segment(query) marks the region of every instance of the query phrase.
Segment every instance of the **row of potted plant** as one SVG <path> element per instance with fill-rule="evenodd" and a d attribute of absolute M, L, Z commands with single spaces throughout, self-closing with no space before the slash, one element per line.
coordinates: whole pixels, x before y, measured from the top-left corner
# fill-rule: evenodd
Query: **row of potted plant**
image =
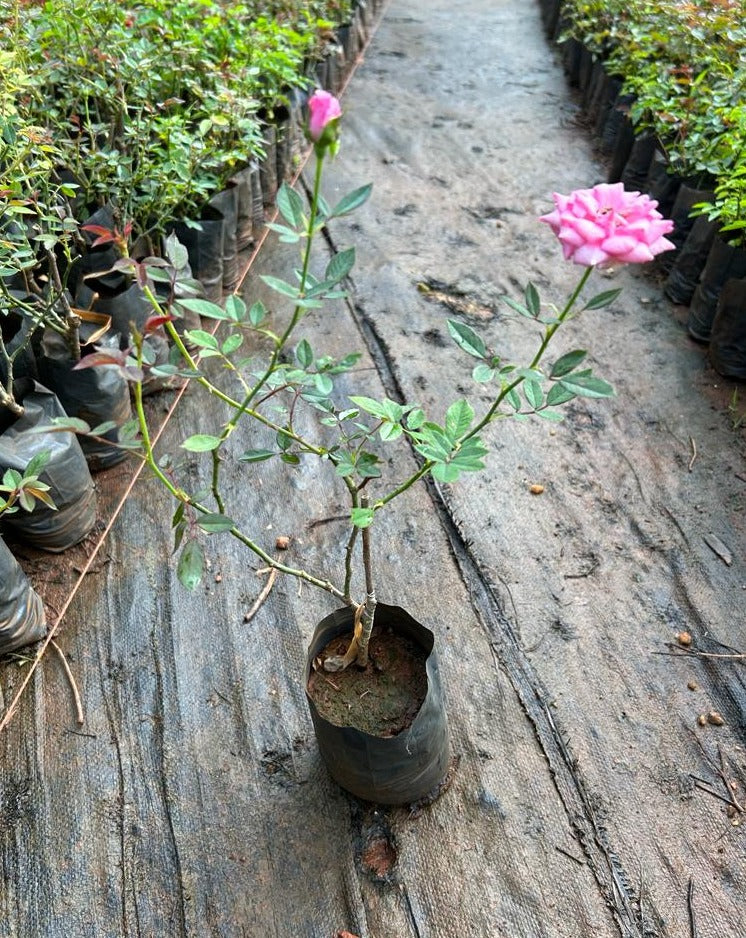
<path fill-rule="evenodd" d="M 743 102 L 746 83 L 746 34 L 741 3 L 730 0 L 709 0 L 696 4 L 664 0 L 649 2 L 610 0 L 541 0 L 546 29 L 560 42 L 568 78 L 582 91 L 585 110 L 611 158 L 610 178 L 653 193 L 675 222 L 676 255 L 664 262 L 669 274 L 664 290 L 673 302 L 689 306 L 689 332 L 696 340 L 710 343 L 710 359 L 718 371 L 729 377 L 746 378 L 746 330 L 743 311 L 746 306 L 746 169 L 746 107 Z"/>
<path fill-rule="evenodd" d="M 265 106 L 295 102 L 294 122 L 285 121 L 299 151 L 302 95 L 315 78 L 340 83 L 367 34 L 374 8 L 356 8 L 350 26 L 331 33 L 331 21 L 319 18 L 324 10 L 342 18 L 350 11 L 348 3 L 263 4 L 260 18 L 249 4 L 212 5 L 141 3 L 134 12 L 109 2 L 89 0 L 68 21 L 55 4 L 18 4 L 4 11 L 3 28 L 17 40 L 0 54 L 6 67 L 0 82 L 0 449 L 0 472 L 23 473 L 41 456 L 47 455 L 42 477 L 50 492 L 27 512 L 5 511 L 2 528 L 39 549 L 61 551 L 85 538 L 97 520 L 92 471 L 108 468 L 126 457 L 129 436 L 134 430 L 129 386 L 115 368 L 78 368 L 104 352 L 115 355 L 130 346 L 132 330 L 141 331 L 153 309 L 133 259 L 150 258 L 157 296 L 165 302 L 181 299 L 184 329 L 199 327 L 200 304 L 236 286 L 239 254 L 265 225 L 265 210 L 292 166 L 275 145 L 255 147 L 259 127 L 263 142 L 278 125 L 260 117 L 256 101 L 248 103 L 244 117 L 252 126 L 237 123 L 231 130 L 241 147 L 220 151 L 215 137 L 208 140 L 213 160 L 219 159 L 224 174 L 216 178 L 212 162 L 197 159 L 207 138 L 200 129 L 197 99 L 209 110 L 217 70 L 227 82 L 228 63 L 222 71 L 215 65 L 222 36 L 224 56 L 256 41 L 257 30 L 293 36 L 299 52 L 292 58 L 274 53 L 286 70 L 260 74 L 258 65 L 230 63 L 230 74 L 247 71 L 255 88 L 262 84 Z M 177 144 L 196 154 L 189 168 L 164 162 L 160 149 L 147 155 L 158 190 L 168 187 L 166 178 L 188 176 L 193 202 L 175 202 L 176 187 L 158 203 L 156 223 L 146 230 L 148 215 L 128 217 L 135 205 L 132 166 L 142 159 L 126 151 L 157 83 L 159 92 L 169 90 L 186 96 L 169 106 L 182 112 L 193 138 L 176 136 Z M 147 391 L 172 381 L 167 336 L 162 328 L 149 330 L 142 349 L 149 368 Z M 164 40 L 157 80 L 137 73 L 147 49 L 147 24 Z M 82 438 L 51 424 L 64 416 L 96 431 Z M 220 95 L 213 102 L 212 123 L 221 127 Z M 226 18 L 248 16 L 245 34 Z M 198 48 L 200 22 L 210 40 Z M 300 37 L 300 20 L 307 26 L 307 37 Z M 4 603 L 10 580 L 0 586 Z M 95 42 L 106 34 L 105 52 Z M 149 133 L 161 126 L 158 113 Z M 86 120 L 65 121 L 71 113 Z M 206 198 L 212 186 L 224 187 Z M 192 211 L 192 217 L 167 214 Z M 40 106 L 49 97 L 46 115 Z M 22 50 L 30 42 L 33 55 Z"/>

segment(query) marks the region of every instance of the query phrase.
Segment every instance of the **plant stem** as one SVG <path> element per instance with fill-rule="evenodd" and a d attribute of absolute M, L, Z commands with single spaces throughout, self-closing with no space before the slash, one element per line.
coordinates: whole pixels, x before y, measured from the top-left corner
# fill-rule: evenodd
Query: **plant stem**
<path fill-rule="evenodd" d="M 534 356 L 529 367 L 531 369 L 535 368 L 543 357 L 552 338 L 559 327 L 567 318 L 571 312 L 594 267 L 586 267 L 576 287 L 566 303 L 564 308 L 555 321 L 547 326 L 538 350 Z M 495 418 L 498 408 L 507 395 L 512 390 L 525 380 L 522 375 L 503 388 L 483 418 L 462 438 L 462 442 L 475 436 L 488 424 Z"/>
<path fill-rule="evenodd" d="M 356 526 L 352 525 L 345 553 L 345 569 L 344 592 L 346 601 L 352 604 L 351 595 L 351 584 L 353 572 L 352 560 L 354 549 L 360 529 Z M 357 491 L 354 487 L 351 490 L 351 507 L 354 508 L 358 506 Z"/>
<path fill-rule="evenodd" d="M 154 474 L 175 499 L 202 514 L 211 514 L 210 509 L 173 484 L 158 465 L 155 459 L 144 410 L 141 385 L 138 381 L 134 386 L 134 399 L 135 409 L 143 441 L 146 463 Z M 287 574 L 326 591 L 344 601 L 348 606 L 353 604 L 343 591 L 329 581 L 315 577 L 304 570 L 290 567 L 277 561 L 234 525 L 228 532 L 247 547 L 269 566 L 279 572 Z M 139 356 L 141 362 L 141 350 Z"/>
<path fill-rule="evenodd" d="M 62 283 L 56 258 L 52 250 L 48 249 L 46 251 L 52 283 L 65 312 L 65 331 L 64 336 L 67 342 L 72 360 L 77 363 L 81 358 L 81 351 L 79 330 L 81 321 L 79 316 L 74 312 L 66 294 Z"/>
<path fill-rule="evenodd" d="M 357 663 L 362 669 L 368 665 L 368 646 L 374 622 L 375 611 L 377 602 L 375 593 L 370 545 L 370 527 L 362 529 L 362 547 L 366 586 L 366 597 L 361 619 L 362 628 L 358 644 Z M 368 508 L 368 496 L 364 494 L 361 498 L 361 507 Z"/>

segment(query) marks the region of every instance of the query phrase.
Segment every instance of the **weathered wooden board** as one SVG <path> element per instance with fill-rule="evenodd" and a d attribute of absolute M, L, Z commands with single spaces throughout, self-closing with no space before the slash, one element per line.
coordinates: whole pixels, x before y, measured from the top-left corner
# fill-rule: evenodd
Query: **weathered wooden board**
<path fill-rule="evenodd" d="M 599 371 L 619 387 L 615 401 L 574 407 L 566 425 L 504 426 L 492 434 L 490 471 L 445 490 L 412 489 L 375 527 L 380 598 L 396 602 L 406 582 L 408 608 L 438 633 L 454 743 L 462 761 L 451 790 L 421 817 L 358 803 L 331 784 L 317 756 L 299 676 L 313 623 L 334 606 L 329 597 L 281 578 L 252 622 L 242 620 L 265 581 L 252 558 L 225 538 L 212 538 L 208 584 L 194 595 L 178 587 L 170 562 L 170 506 L 151 480 L 137 484 L 106 544 L 107 561 L 84 579 L 59 636 L 85 698 L 86 723 L 76 726 L 67 683 L 55 657 L 47 657 L 0 742 L 0 937 L 5 938 L 129 938 L 135 936 L 330 938 L 343 928 L 362 938 L 604 938 L 608 936 L 738 938 L 744 933 L 744 838 L 721 800 L 692 786 L 692 773 L 726 796 L 717 772 L 721 746 L 729 776 L 744 778 L 742 665 L 736 661 L 662 656 L 677 630 L 688 627 L 700 651 L 743 647 L 742 441 L 708 402 L 712 376 L 647 275 L 632 271 L 616 276 L 626 298 L 578 325 L 569 345 L 591 343 Z M 468 0 L 455 12 L 446 0 L 394 0 L 345 102 L 343 149 L 329 177 L 328 198 L 373 179 L 375 196 L 364 211 L 330 232 L 338 246 L 357 243 L 356 304 L 308 320 L 307 334 L 319 352 L 367 351 L 348 384 L 359 393 L 400 395 L 440 413 L 453 396 L 469 391 L 468 363 L 449 343 L 444 319 L 455 315 L 484 330 L 496 349 L 525 346 L 525 331 L 506 318 L 496 298 L 531 279 L 558 301 L 577 272 L 563 265 L 550 233 L 533 220 L 549 206 L 549 192 L 593 183 L 602 175 L 541 34 L 533 4 Z M 271 548 L 278 533 L 293 537 L 289 560 L 335 573 L 343 550 L 344 489 L 328 498 L 329 467 L 305 461 L 298 473 L 280 478 L 272 465 L 242 466 L 230 477 L 233 500 Z M 188 392 L 168 427 L 164 448 L 213 425 L 198 394 Z M 424 280 L 464 294 L 450 312 L 417 291 Z M 728 568 L 702 540 L 712 531 L 729 547 L 734 560 Z M 390 451 L 395 469 L 404 478 L 416 463 L 401 447 Z M 0 668 L 6 699 L 23 669 L 12 662 Z M 697 714 L 720 709 L 727 725 L 697 727 Z M 281 272 L 294 258 L 274 248 L 263 261 Z M 546 486 L 540 497 L 527 492 L 533 481 Z M 236 438 L 237 450 L 261 441 Z"/>

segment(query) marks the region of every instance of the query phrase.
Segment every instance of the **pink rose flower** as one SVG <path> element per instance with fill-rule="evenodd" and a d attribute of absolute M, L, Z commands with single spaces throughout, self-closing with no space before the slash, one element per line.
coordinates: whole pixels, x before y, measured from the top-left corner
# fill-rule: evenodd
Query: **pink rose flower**
<path fill-rule="evenodd" d="M 340 117 L 342 113 L 339 101 L 329 92 L 322 90 L 316 90 L 309 101 L 309 107 L 310 115 L 308 127 L 309 138 L 314 142 L 319 142 L 329 124 Z"/>
<path fill-rule="evenodd" d="M 673 231 L 673 221 L 664 218 L 657 210 L 657 202 L 638 192 L 626 192 L 622 183 L 596 185 L 593 189 L 577 190 L 566 196 L 554 192 L 555 210 L 539 219 L 551 227 L 562 245 L 565 258 L 585 267 L 605 267 L 630 263 L 644 263 L 652 260 L 658 254 L 676 247 L 663 236 Z"/>

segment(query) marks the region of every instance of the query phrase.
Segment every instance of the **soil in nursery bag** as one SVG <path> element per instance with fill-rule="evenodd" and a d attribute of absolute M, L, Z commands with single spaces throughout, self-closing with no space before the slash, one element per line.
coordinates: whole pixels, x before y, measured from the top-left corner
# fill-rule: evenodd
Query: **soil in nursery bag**
<path fill-rule="evenodd" d="M 419 711 L 427 693 L 427 677 L 425 669 L 427 654 L 424 649 L 408 638 L 394 633 L 390 629 L 374 630 L 369 645 L 369 664 L 364 670 L 353 664 L 342 672 L 327 673 L 321 668 L 312 672 L 308 682 L 308 691 L 321 715 L 328 721 L 338 726 L 353 726 L 374 736 L 385 737 L 395 736 L 409 726 Z M 322 661 L 331 656 L 344 655 L 353 636 L 349 633 L 334 638 L 321 652 L 319 657 Z"/>

